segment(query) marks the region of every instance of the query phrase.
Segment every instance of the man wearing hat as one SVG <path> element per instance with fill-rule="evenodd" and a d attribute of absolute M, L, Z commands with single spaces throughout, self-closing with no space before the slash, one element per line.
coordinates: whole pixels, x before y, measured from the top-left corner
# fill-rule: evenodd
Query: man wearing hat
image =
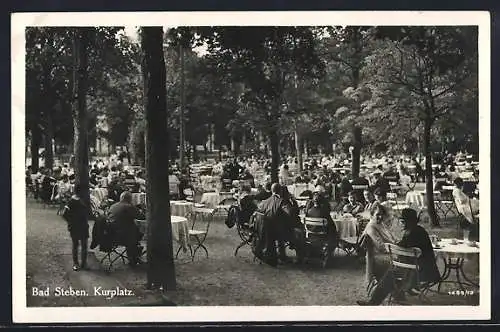
<path fill-rule="evenodd" d="M 420 249 L 422 253 L 418 260 L 419 269 L 418 274 L 420 282 L 437 282 L 440 278 L 440 274 L 436 264 L 435 257 L 431 241 L 427 232 L 424 228 L 418 225 L 418 219 L 417 212 L 411 208 L 402 209 L 401 218 L 405 231 L 402 240 L 396 245 L 407 248 L 415 247 Z M 368 301 L 357 301 L 358 305 L 380 305 L 387 296 L 393 291 L 394 277 L 391 270 L 388 271 L 375 287 Z M 404 294 L 393 294 L 400 297 Z M 414 285 L 415 288 L 420 285 Z"/>

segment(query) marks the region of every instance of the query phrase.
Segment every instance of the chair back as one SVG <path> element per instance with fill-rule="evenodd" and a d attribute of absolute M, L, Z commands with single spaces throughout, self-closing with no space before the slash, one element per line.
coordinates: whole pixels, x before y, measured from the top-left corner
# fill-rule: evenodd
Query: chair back
<path fill-rule="evenodd" d="M 308 238 L 309 234 L 318 235 L 327 235 L 327 222 L 326 218 L 309 217 L 305 217 L 304 219 L 305 233 L 306 238 Z"/>
<path fill-rule="evenodd" d="M 421 249 L 416 247 L 406 248 L 398 246 L 394 244 L 389 243 L 385 243 L 385 247 L 389 255 L 392 267 L 405 270 L 411 270 L 418 271 L 419 268 L 418 263 L 418 259 L 422 253 Z"/>
<path fill-rule="evenodd" d="M 188 220 L 191 220 L 192 224 L 191 229 L 197 229 L 202 230 L 208 233 L 210 225 L 214 218 L 214 213 L 215 209 L 203 207 L 194 207 L 192 211 L 188 216 Z"/>

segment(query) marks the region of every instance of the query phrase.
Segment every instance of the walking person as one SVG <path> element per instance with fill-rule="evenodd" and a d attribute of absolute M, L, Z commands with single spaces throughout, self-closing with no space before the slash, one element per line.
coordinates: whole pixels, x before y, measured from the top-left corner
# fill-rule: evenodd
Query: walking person
<path fill-rule="evenodd" d="M 74 193 L 66 206 L 62 217 L 67 221 L 69 234 L 72 240 L 72 248 L 73 268 L 74 272 L 80 269 L 87 269 L 87 246 L 89 234 L 88 229 L 88 222 L 89 208 L 83 201 L 81 198 L 81 185 L 76 183 Z M 81 244 L 81 265 L 78 259 L 78 249 Z"/>

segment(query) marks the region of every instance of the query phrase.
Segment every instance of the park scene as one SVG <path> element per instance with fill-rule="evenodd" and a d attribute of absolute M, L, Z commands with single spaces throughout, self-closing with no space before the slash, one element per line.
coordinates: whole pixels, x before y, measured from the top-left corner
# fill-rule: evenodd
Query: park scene
<path fill-rule="evenodd" d="M 26 27 L 25 185 L 26 189 L 26 291 L 28 307 L 116 306 L 278 306 L 479 305 L 479 169 L 478 26 L 334 26 L 330 26 Z"/>

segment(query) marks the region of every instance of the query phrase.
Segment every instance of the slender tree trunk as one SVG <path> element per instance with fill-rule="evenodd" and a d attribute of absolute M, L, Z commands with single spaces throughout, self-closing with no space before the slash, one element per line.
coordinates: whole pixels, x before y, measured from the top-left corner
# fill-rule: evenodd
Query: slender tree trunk
<path fill-rule="evenodd" d="M 52 110 L 50 107 L 46 109 L 45 118 L 44 144 L 45 150 L 45 158 L 44 156 L 45 164 L 44 162 L 46 168 L 51 169 L 53 168 L 54 162 L 53 138 L 54 137 L 53 122 L 52 114 Z"/>
<path fill-rule="evenodd" d="M 182 45 L 180 45 L 179 48 L 180 63 L 181 77 L 181 94 L 180 117 L 180 133 L 179 156 L 180 160 L 179 165 L 182 170 L 184 166 L 185 150 L 185 129 L 184 125 L 185 97 L 185 84 L 184 61 L 184 50 Z"/>
<path fill-rule="evenodd" d="M 301 136 L 298 128 L 296 128 L 295 131 L 295 145 L 297 160 L 297 170 L 299 174 L 303 171 L 303 160 L 301 145 Z"/>
<path fill-rule="evenodd" d="M 279 183 L 278 170 L 280 161 L 279 148 L 279 140 L 278 133 L 275 127 L 276 126 L 272 126 L 270 133 L 270 138 L 271 160 L 271 182 L 274 183 Z"/>
<path fill-rule="evenodd" d="M 354 148 L 352 154 L 352 167 L 351 171 L 353 178 L 357 178 L 359 176 L 360 166 L 360 159 L 362 131 L 361 127 L 357 126 L 354 126 L 353 131 L 354 142 L 353 146 Z"/>
<path fill-rule="evenodd" d="M 168 176 L 169 172 L 169 159 L 165 149 L 169 144 L 169 134 L 167 129 L 167 122 L 168 116 L 167 112 L 165 91 L 166 87 L 166 74 L 163 47 L 163 27 L 142 27 L 141 41 L 143 53 L 143 71 L 145 86 L 147 137 L 146 141 L 147 197 L 148 240 L 147 251 L 148 260 L 147 283 L 148 288 L 161 287 L 165 290 L 175 290 L 176 282 L 173 255 L 171 217 Z"/>
<path fill-rule="evenodd" d="M 30 148 L 31 160 L 32 172 L 34 173 L 38 172 L 39 168 L 39 151 L 41 140 L 41 135 L 38 121 L 34 121 L 32 125 L 31 132 L 31 141 Z"/>
<path fill-rule="evenodd" d="M 433 226 L 439 226 L 439 222 L 437 216 L 434 203 L 433 188 L 433 178 L 432 161 L 432 157 L 430 145 L 431 137 L 431 121 L 429 117 L 426 117 L 424 124 L 424 142 L 425 166 L 426 186 L 427 206 L 428 212 L 431 222 Z"/>
<path fill-rule="evenodd" d="M 81 187 L 81 197 L 88 207 L 90 207 L 89 185 L 89 162 L 88 139 L 88 128 L 87 124 L 88 118 L 86 105 L 88 70 L 88 63 L 87 54 L 89 45 L 90 31 L 91 28 L 75 28 L 73 39 L 74 60 L 73 93 L 75 100 L 73 108 L 74 138 L 74 159 L 76 183 L 79 183 Z"/>

